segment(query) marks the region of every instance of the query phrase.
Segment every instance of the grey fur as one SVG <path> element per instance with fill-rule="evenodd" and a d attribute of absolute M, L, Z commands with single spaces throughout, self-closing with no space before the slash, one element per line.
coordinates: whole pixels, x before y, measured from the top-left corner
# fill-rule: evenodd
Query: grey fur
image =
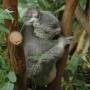
<path fill-rule="evenodd" d="M 32 80 L 36 85 L 46 85 L 53 81 L 54 77 L 55 79 L 56 73 L 56 62 L 61 59 L 59 58 L 62 57 L 64 51 L 64 47 L 71 42 L 70 41 L 71 38 L 67 38 L 60 36 L 57 40 L 53 40 L 53 37 L 58 34 L 60 34 L 61 29 L 59 23 L 58 19 L 52 14 L 50 12 L 46 11 L 41 11 L 37 14 L 39 15 L 33 19 L 31 18 L 33 18 L 33 16 L 29 18 L 28 16 L 28 20 L 25 21 L 26 27 L 27 28 L 23 31 L 24 35 L 24 48 L 26 61 L 27 65 L 26 64 L 27 68 L 27 78 Z M 33 20 L 31 21 L 30 21 L 31 19 Z M 53 74 L 52 76 L 50 75 Z M 50 80 L 51 79 L 53 80 Z"/>

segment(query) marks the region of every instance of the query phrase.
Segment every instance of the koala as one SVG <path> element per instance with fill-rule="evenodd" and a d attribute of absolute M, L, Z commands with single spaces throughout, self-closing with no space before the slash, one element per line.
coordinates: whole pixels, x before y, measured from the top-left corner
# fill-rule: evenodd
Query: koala
<path fill-rule="evenodd" d="M 55 79 L 56 75 L 56 64 L 60 59 L 62 56 L 63 55 L 65 46 L 71 42 L 71 37 L 65 37 L 61 35 L 60 35 L 61 31 L 61 27 L 59 21 L 52 13 L 48 11 L 44 11 L 35 9 L 30 9 L 32 10 L 27 10 L 26 14 L 25 15 L 25 30 L 23 30 L 24 44 L 25 59 L 26 59 L 27 79 L 35 85 L 38 86 L 48 85 L 49 84 Z M 56 36 L 59 36 L 59 37 L 55 39 Z"/>

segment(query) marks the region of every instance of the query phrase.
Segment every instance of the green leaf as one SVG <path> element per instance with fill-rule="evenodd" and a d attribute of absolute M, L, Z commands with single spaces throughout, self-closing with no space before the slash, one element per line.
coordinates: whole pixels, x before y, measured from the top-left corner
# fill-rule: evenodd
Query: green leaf
<path fill-rule="evenodd" d="M 67 65 L 67 69 L 71 71 L 73 75 L 75 73 L 78 67 L 81 63 L 83 61 L 81 57 L 81 54 L 80 56 L 75 54 L 75 55 L 72 56 L 71 61 L 70 60 L 68 67 Z"/>
<path fill-rule="evenodd" d="M 3 86 L 0 90 L 14 90 L 14 84 L 13 84 L 9 82 L 4 85 L 6 86 Z"/>
<path fill-rule="evenodd" d="M 19 5 L 18 9 L 20 13 L 19 14 L 19 18 L 20 16 L 19 21 L 22 22 L 23 22 L 25 13 L 27 11 L 27 7 L 25 7 L 20 4 Z"/>
<path fill-rule="evenodd" d="M 39 6 L 46 10 L 50 8 L 50 5 L 47 0 L 38 0 L 38 2 Z"/>
<path fill-rule="evenodd" d="M 79 23 L 77 20 L 74 20 L 71 27 L 73 32 L 75 32 L 80 24 Z"/>
<path fill-rule="evenodd" d="M 27 0 L 27 3 L 30 8 L 39 6 L 37 1 L 39 0 Z"/>
<path fill-rule="evenodd" d="M 8 75 L 7 76 L 10 82 L 16 82 L 16 76 L 14 71 L 10 71 Z"/>
<path fill-rule="evenodd" d="M 80 0 L 80 6 L 84 9 L 85 9 L 87 0 Z"/>
<path fill-rule="evenodd" d="M 4 32 L 9 33 L 9 31 L 5 26 L 0 24 L 0 31 Z"/>
<path fill-rule="evenodd" d="M 61 12 L 59 11 L 63 11 L 65 7 L 65 5 L 62 6 L 54 12 L 55 14 Z"/>
<path fill-rule="evenodd" d="M 13 16 L 10 14 L 14 11 L 11 11 L 7 9 L 3 10 L 4 9 L 0 9 L 0 21 L 6 19 L 14 21 L 13 20 Z"/>

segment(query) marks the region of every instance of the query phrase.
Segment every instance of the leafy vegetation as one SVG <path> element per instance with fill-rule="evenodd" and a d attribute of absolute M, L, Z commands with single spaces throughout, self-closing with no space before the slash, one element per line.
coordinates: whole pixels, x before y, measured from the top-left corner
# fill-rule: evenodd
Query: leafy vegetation
<path fill-rule="evenodd" d="M 75 37 L 75 40 L 71 46 L 71 52 L 74 47 L 73 53 L 69 55 L 66 68 L 65 67 L 65 72 L 63 78 L 62 77 L 62 82 L 61 86 L 62 90 L 90 90 L 90 82 L 88 82 L 90 79 L 90 78 L 87 77 L 90 77 L 90 59 L 89 49 L 86 48 L 85 44 L 87 40 L 87 34 L 83 31 L 82 31 L 83 29 L 81 25 L 77 19 L 76 20 L 76 16 L 73 22 L 71 29 L 72 27 L 72 32 Z M 8 9 L 4 10 L 2 7 L 2 5 L 1 0 L 0 1 L 0 19 L 0 90 L 13 90 L 14 88 L 14 84 L 16 81 L 15 73 L 14 73 L 10 67 L 10 66 L 7 62 L 8 58 L 6 52 L 7 54 L 6 43 L 5 33 L 9 33 L 9 30 L 5 27 L 4 23 L 4 19 L 12 20 L 13 23 L 13 18 L 11 14 L 14 11 L 9 11 Z M 43 10 L 48 10 L 54 13 L 57 17 L 61 16 L 62 18 L 62 13 L 64 9 L 65 5 L 65 1 L 63 0 L 20 0 L 18 8 L 20 13 L 19 14 L 19 19 L 20 23 L 23 23 L 23 21 L 24 14 L 27 8 L 37 7 Z M 80 0 L 80 5 L 84 11 L 86 8 L 87 0 Z M 23 28 L 23 24 L 22 24 L 20 28 L 22 29 Z"/>
<path fill-rule="evenodd" d="M 7 51 L 2 49 L 2 46 L 0 46 L 0 90 L 13 90 L 14 86 L 15 81 L 16 83 L 16 78 L 15 74 L 10 68 L 10 66 L 7 62 L 7 57 L 6 53 Z"/>
<path fill-rule="evenodd" d="M 10 64 L 9 66 L 7 59 L 8 60 L 7 53 L 6 44 L 5 45 L 6 41 L 5 35 L 6 37 L 5 33 L 9 33 L 9 32 L 8 28 L 6 28 L 4 23 L 4 19 L 12 20 L 13 22 L 13 18 L 11 14 L 13 12 L 8 10 L 9 9 L 4 10 L 3 8 L 0 8 L 0 90 L 13 90 L 14 88 L 14 84 L 16 81 L 16 77 L 14 71 L 13 72 L 10 68 Z"/>

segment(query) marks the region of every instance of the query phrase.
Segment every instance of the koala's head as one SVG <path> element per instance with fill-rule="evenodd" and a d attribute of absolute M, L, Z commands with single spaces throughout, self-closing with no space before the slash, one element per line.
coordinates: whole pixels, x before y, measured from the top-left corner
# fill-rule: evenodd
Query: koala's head
<path fill-rule="evenodd" d="M 25 23 L 27 26 L 32 25 L 34 29 L 34 31 L 33 31 L 37 37 L 44 39 L 53 39 L 55 36 L 60 34 L 61 28 L 58 20 L 51 12 L 47 11 L 42 11 L 34 9 L 30 10 L 29 9 L 26 13 L 26 19 Z"/>

